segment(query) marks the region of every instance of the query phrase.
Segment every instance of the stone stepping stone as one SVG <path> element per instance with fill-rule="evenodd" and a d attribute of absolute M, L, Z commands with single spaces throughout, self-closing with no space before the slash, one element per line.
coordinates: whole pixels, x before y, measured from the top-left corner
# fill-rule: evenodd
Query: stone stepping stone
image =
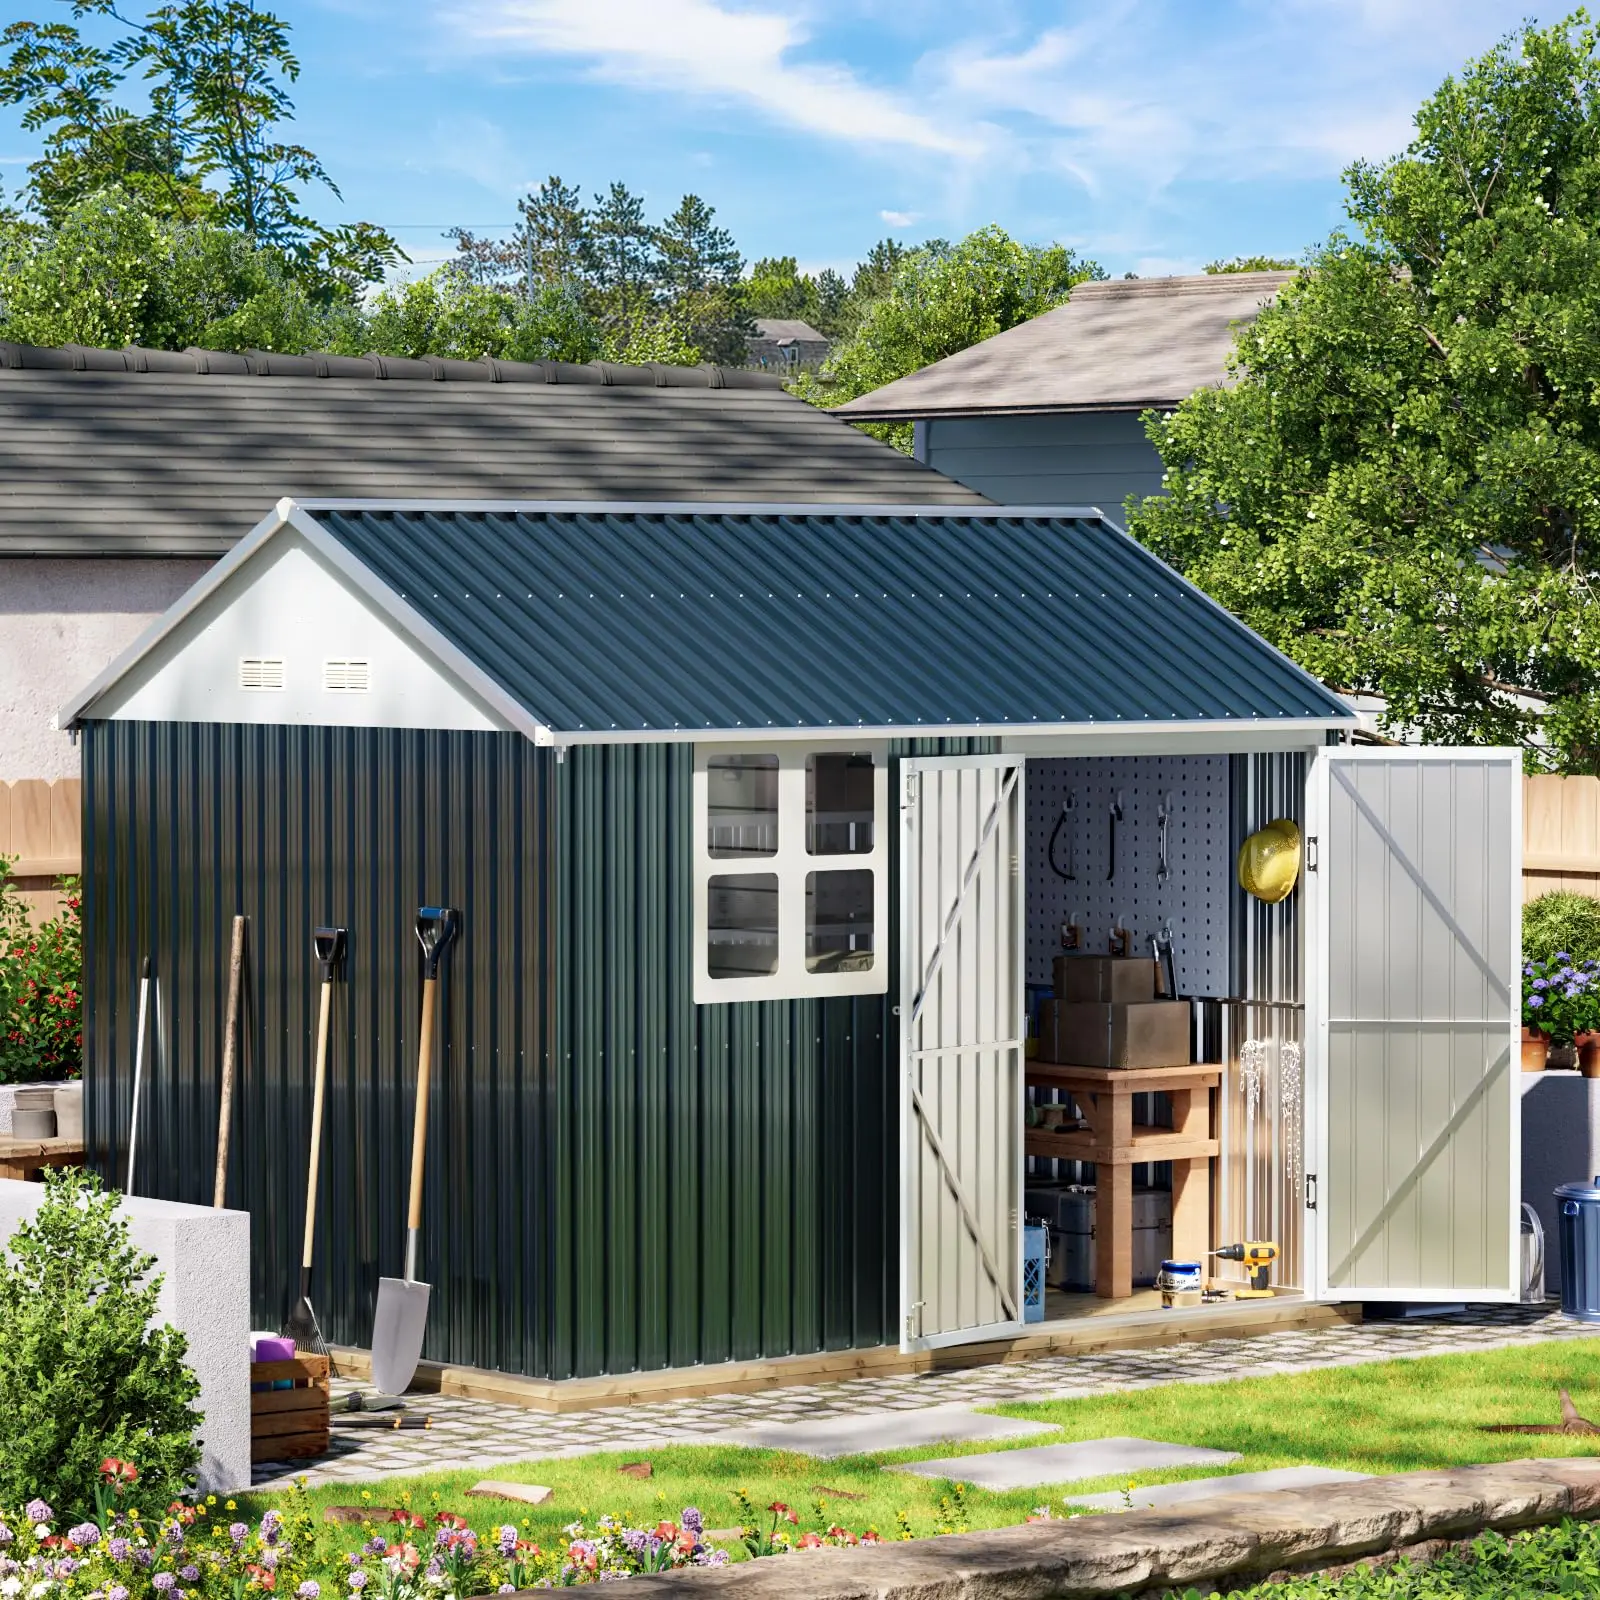
<path fill-rule="evenodd" d="M 1304 1488 L 1362 1480 L 1370 1475 L 1303 1465 L 1290 1467 L 1135 1488 L 1130 1498 L 1116 1491 L 1089 1495 L 1065 1497 L 1065 1504 L 1089 1509 L 1116 1511 L 1131 1509 L 1161 1508 L 1224 1495 L 1257 1493 Z"/>
<path fill-rule="evenodd" d="M 956 1404 L 918 1409 L 860 1413 L 793 1422 L 763 1422 L 713 1435 L 717 1442 L 763 1448 L 788 1450 L 822 1459 L 959 1442 L 1001 1440 L 1059 1432 L 1055 1425 L 982 1414 Z"/>
<path fill-rule="evenodd" d="M 1190 1465 L 1216 1465 L 1241 1459 L 1237 1453 L 1128 1437 L 1116 1437 L 997 1452 L 992 1454 L 901 1463 L 887 1469 L 960 1482 L 987 1489 L 1006 1490 L 1075 1482 L 1091 1478 Z"/>

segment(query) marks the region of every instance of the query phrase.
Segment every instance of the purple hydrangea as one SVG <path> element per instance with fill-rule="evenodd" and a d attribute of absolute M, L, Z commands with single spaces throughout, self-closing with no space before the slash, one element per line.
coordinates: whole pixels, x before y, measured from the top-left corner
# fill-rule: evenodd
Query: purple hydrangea
<path fill-rule="evenodd" d="M 60 1558 L 55 1564 L 54 1575 L 57 1579 L 64 1580 L 70 1578 L 80 1565 L 79 1561 L 71 1556 Z"/>
<path fill-rule="evenodd" d="M 41 1499 L 36 1498 L 27 1504 L 25 1509 L 28 1519 L 35 1524 L 43 1524 L 52 1521 L 54 1516 L 52 1508 Z"/>
<path fill-rule="evenodd" d="M 1545 997 L 1541 994 L 1531 994 L 1526 998 L 1526 1003 L 1530 1009 L 1537 1009 L 1543 1006 Z"/>
<path fill-rule="evenodd" d="M 128 1559 L 131 1551 L 130 1541 L 126 1537 L 116 1536 L 111 1539 L 108 1544 L 108 1553 L 114 1561 L 124 1561 Z"/>
<path fill-rule="evenodd" d="M 364 1545 L 363 1549 L 366 1553 L 374 1555 L 382 1555 L 388 1546 L 386 1540 L 380 1536 L 375 1536 Z"/>
<path fill-rule="evenodd" d="M 280 1553 L 274 1549 L 267 1549 L 261 1553 L 259 1564 L 268 1571 L 274 1571 L 279 1563 Z"/>
<path fill-rule="evenodd" d="M 123 1585 L 114 1585 L 107 1591 L 106 1600 L 129 1600 L 129 1590 Z"/>
<path fill-rule="evenodd" d="M 234 1522 L 229 1527 L 228 1531 L 230 1539 L 236 1548 L 242 1544 L 248 1536 L 249 1530 L 248 1525 L 242 1522 Z"/>
<path fill-rule="evenodd" d="M 87 1522 L 70 1528 L 67 1537 L 71 1543 L 81 1548 L 97 1543 L 100 1537 L 100 1529 L 96 1524 Z"/>
<path fill-rule="evenodd" d="M 727 1564 L 728 1560 L 728 1554 L 725 1550 L 706 1547 L 700 1547 L 691 1558 L 693 1565 L 715 1567 Z"/>
<path fill-rule="evenodd" d="M 515 1553 L 518 1537 L 517 1529 L 513 1524 L 501 1525 L 497 1531 L 498 1551 L 502 1558 L 509 1558 Z"/>
<path fill-rule="evenodd" d="M 164 1571 L 155 1574 L 152 1580 L 153 1587 L 162 1593 L 166 1593 L 176 1588 L 177 1582 L 176 1576 L 170 1572 Z"/>
<path fill-rule="evenodd" d="M 199 1569 L 194 1564 L 188 1564 L 179 1569 L 179 1575 L 185 1582 L 192 1583 L 198 1582 L 200 1577 Z"/>
<path fill-rule="evenodd" d="M 429 1561 L 425 1570 L 427 1577 L 432 1580 L 442 1579 L 444 1572 L 443 1562 L 439 1556 L 435 1554 Z"/>
<path fill-rule="evenodd" d="M 154 1564 L 154 1552 L 146 1548 L 139 1548 L 134 1551 L 133 1558 L 136 1565 L 143 1569 L 147 1569 Z"/>
<path fill-rule="evenodd" d="M 0 1556 L 0 1577 L 10 1576 L 20 1571 L 20 1564 L 12 1558 L 5 1556 Z"/>
<path fill-rule="evenodd" d="M 307 1579 L 298 1586 L 296 1593 L 299 1600 L 319 1600 L 320 1594 L 320 1584 L 315 1580 Z"/>
<path fill-rule="evenodd" d="M 14 1536 L 11 1529 L 1 1521 L 0 1524 L 0 1546 L 8 1545 L 13 1542 Z"/>
<path fill-rule="evenodd" d="M 281 1516 L 276 1510 L 269 1510 L 262 1518 L 260 1529 L 262 1539 L 269 1546 L 275 1545 L 279 1540 L 281 1529 Z"/>
<path fill-rule="evenodd" d="M 704 1532 L 703 1517 L 701 1512 L 696 1506 L 688 1506 L 683 1509 L 681 1516 L 681 1525 L 684 1531 L 692 1536 L 696 1541 L 700 1540 Z"/>
<path fill-rule="evenodd" d="M 365 1570 L 357 1569 L 351 1573 L 348 1581 L 351 1589 L 359 1592 L 367 1585 L 369 1575 Z"/>

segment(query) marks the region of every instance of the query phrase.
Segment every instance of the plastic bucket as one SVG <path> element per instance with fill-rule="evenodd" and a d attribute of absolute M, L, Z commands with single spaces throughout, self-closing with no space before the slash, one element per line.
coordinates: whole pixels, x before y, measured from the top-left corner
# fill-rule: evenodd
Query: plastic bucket
<path fill-rule="evenodd" d="M 1560 1185 L 1553 1191 L 1558 1204 L 1559 1245 L 1561 1270 L 1561 1306 L 1563 1314 L 1588 1322 L 1600 1322 L 1600 1176 L 1592 1183 L 1573 1183 Z"/>

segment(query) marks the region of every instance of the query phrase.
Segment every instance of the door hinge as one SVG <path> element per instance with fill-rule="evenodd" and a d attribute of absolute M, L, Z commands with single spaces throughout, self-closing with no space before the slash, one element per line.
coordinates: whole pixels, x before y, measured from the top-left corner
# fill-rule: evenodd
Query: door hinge
<path fill-rule="evenodd" d="M 1310 873 L 1318 872 L 1318 837 L 1313 835 L 1306 838 L 1305 847 L 1306 871 Z"/>
<path fill-rule="evenodd" d="M 904 797 L 907 804 L 915 803 L 918 797 L 919 789 L 919 774 L 912 773 L 905 776 Z"/>
<path fill-rule="evenodd" d="M 1305 1177 L 1305 1208 L 1314 1212 L 1317 1208 L 1317 1175 L 1309 1172 Z"/>
<path fill-rule="evenodd" d="M 905 1317 L 905 1334 L 908 1340 L 921 1337 L 921 1312 L 925 1305 L 925 1301 L 915 1301 Z"/>

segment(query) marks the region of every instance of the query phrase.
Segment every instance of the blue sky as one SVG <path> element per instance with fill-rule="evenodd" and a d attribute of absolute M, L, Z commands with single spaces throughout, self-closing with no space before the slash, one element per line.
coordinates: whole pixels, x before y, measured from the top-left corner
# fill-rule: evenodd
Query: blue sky
<path fill-rule="evenodd" d="M 365 217 L 391 227 L 420 265 L 449 253 L 439 231 L 456 222 L 487 232 L 514 220 L 516 196 L 553 171 L 591 191 L 620 177 L 663 213 L 691 189 L 711 201 L 748 256 L 795 253 L 806 267 L 849 266 L 879 237 L 957 236 L 991 220 L 1029 241 L 1062 240 L 1119 274 L 1196 270 L 1209 259 L 1243 253 L 1297 254 L 1340 221 L 1340 169 L 1402 148 L 1416 104 L 1442 77 L 1528 17 L 1562 14 L 1517 0 L 985 0 L 277 0 L 302 59 L 297 136 L 318 151 L 344 191 L 345 205 L 320 196 L 313 206 L 329 220 Z M 15 191 L 32 144 L 9 113 L 0 116 L 0 178 Z M 49 0 L 15 0 L 6 8 L 41 20 L 66 8 Z"/>

